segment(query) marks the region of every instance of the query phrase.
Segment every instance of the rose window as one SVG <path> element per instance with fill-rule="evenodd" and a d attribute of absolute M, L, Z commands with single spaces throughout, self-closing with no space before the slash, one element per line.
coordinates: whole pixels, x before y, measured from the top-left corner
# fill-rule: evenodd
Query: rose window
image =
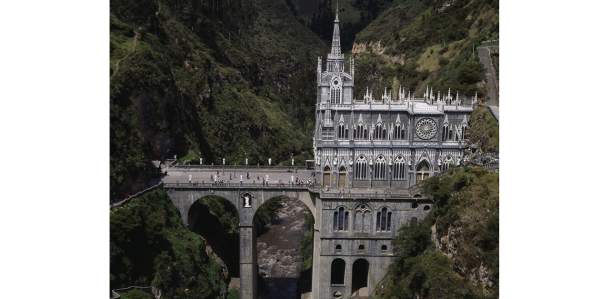
<path fill-rule="evenodd" d="M 427 140 L 432 138 L 436 135 L 437 129 L 437 125 L 433 119 L 429 118 L 425 118 L 418 121 L 416 125 L 416 133 L 419 138 Z"/>

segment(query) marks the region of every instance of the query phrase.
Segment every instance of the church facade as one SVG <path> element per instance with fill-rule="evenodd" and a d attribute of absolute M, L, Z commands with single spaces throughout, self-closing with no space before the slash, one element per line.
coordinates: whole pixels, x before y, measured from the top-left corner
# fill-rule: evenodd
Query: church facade
<path fill-rule="evenodd" d="M 313 298 L 346 298 L 372 295 L 377 283 L 383 278 L 394 258 L 394 252 L 392 242 L 401 226 L 424 218 L 432 206 L 432 202 L 411 191 L 420 181 L 443 172 L 453 165 L 461 165 L 469 118 L 478 97 L 459 98 L 458 94 L 435 92 L 428 88 L 422 97 L 415 97 L 414 93 L 403 87 L 393 90 L 385 89 L 380 98 L 373 97 L 373 92 L 367 89 L 364 95 L 354 95 L 355 80 L 354 61 L 352 57 L 345 58 L 340 46 L 339 19 L 336 12 L 331 50 L 324 61 L 319 56 L 317 66 L 317 92 L 313 146 L 315 161 L 315 178 L 320 189 L 319 227 L 315 227 L 315 237 L 313 272 Z"/>

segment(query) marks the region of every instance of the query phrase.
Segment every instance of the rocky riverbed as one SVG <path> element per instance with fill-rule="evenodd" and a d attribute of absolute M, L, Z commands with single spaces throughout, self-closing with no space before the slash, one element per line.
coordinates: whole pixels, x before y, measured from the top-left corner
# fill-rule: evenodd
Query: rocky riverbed
<path fill-rule="evenodd" d="M 305 206 L 300 202 L 296 200 L 284 199 L 282 202 L 282 208 L 277 211 L 277 220 L 269 226 L 269 230 L 257 238 L 257 249 L 259 270 L 259 274 L 262 278 L 259 284 L 259 295 L 261 299 L 293 299 L 298 297 L 297 285 L 300 275 L 302 262 L 300 246 L 305 230 L 305 213 L 309 213 Z"/>

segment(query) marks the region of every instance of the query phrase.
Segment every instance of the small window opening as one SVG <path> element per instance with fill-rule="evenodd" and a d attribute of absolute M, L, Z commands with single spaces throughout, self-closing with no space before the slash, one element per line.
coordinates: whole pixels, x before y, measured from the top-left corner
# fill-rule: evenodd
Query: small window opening
<path fill-rule="evenodd" d="M 387 251 L 388 248 L 387 245 L 382 245 L 381 248 L 382 251 Z"/>
<path fill-rule="evenodd" d="M 424 208 L 425 212 L 426 211 L 430 210 L 430 206 L 428 205 L 427 204 Z"/>
<path fill-rule="evenodd" d="M 358 250 L 361 251 L 365 249 L 364 245 L 362 243 L 360 246 L 359 244 Z"/>

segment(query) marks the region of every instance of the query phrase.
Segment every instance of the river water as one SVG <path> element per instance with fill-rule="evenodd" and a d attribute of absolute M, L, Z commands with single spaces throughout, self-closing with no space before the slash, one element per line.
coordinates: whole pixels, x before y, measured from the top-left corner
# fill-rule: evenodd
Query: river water
<path fill-rule="evenodd" d="M 298 298 L 298 280 L 300 277 L 302 262 L 300 249 L 300 245 L 304 235 L 305 229 L 305 213 L 310 213 L 302 203 L 296 200 L 284 199 L 282 202 L 282 208 L 277 211 L 278 220 L 271 224 L 266 232 L 257 238 L 257 256 L 259 268 L 259 276 L 263 278 L 258 280 L 259 298 L 264 299 L 293 299 Z"/>

